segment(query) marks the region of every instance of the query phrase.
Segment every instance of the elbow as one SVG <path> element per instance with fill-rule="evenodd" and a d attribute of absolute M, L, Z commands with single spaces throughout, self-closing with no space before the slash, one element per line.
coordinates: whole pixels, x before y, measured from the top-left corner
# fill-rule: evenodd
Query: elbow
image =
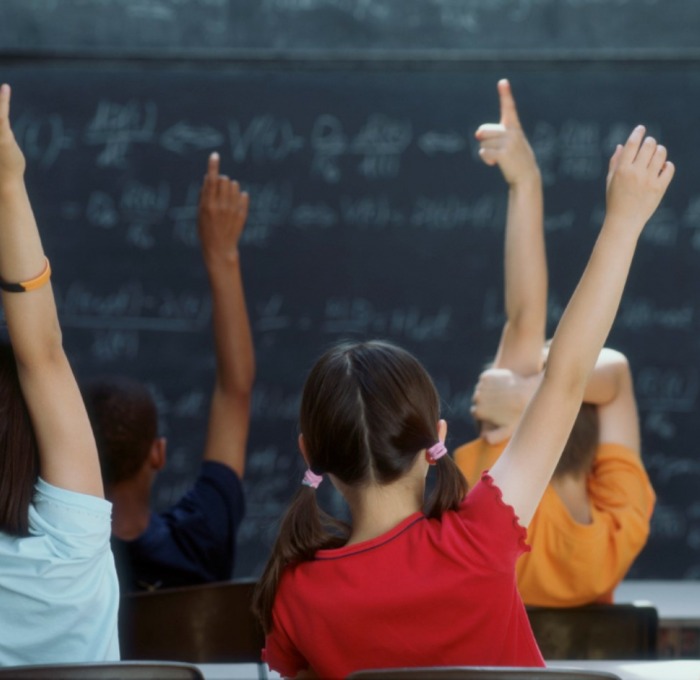
<path fill-rule="evenodd" d="M 255 378 L 255 364 L 251 363 L 247 370 L 239 371 L 235 378 L 230 380 L 217 380 L 216 387 L 216 391 L 220 393 L 229 399 L 234 399 L 237 401 L 251 401 Z"/>
<path fill-rule="evenodd" d="M 609 376 L 609 381 L 613 390 L 613 397 L 625 391 L 633 391 L 633 380 L 631 368 L 628 359 L 622 352 L 607 347 L 602 349 L 596 363 L 595 372 L 601 371 Z"/>
<path fill-rule="evenodd" d="M 629 363 L 628 359 L 622 352 L 605 346 L 600 352 L 596 366 L 601 365 L 610 367 L 621 375 L 631 375 Z"/>
<path fill-rule="evenodd" d="M 235 390 L 239 397 L 250 399 L 254 385 L 256 373 L 256 367 L 254 359 L 251 360 L 246 367 L 240 374 L 235 382 Z"/>

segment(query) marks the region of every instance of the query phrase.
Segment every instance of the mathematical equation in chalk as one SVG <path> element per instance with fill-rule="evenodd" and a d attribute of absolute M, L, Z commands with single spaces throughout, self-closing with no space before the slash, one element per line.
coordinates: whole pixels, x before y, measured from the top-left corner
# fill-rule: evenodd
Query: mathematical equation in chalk
<path fill-rule="evenodd" d="M 144 148 L 158 148 L 164 155 L 164 162 L 193 152 L 219 149 L 238 164 L 278 166 L 297 156 L 308 177 L 336 185 L 350 172 L 368 181 L 397 178 L 401 175 L 402 163 L 407 154 L 417 154 L 422 163 L 440 161 L 441 157 L 465 154 L 475 159 L 478 146 L 472 136 L 478 120 L 462 129 L 418 129 L 409 118 L 389 115 L 381 112 L 369 113 L 358 123 L 351 124 L 338 114 L 322 113 L 311 116 L 306 124 L 294 123 L 289 118 L 273 113 L 261 113 L 245 119 L 230 119 L 221 124 L 214 124 L 208 119 L 166 121 L 156 101 L 128 98 L 119 100 L 99 99 L 87 121 L 76 120 L 67 112 L 38 113 L 34 111 L 20 112 L 14 124 L 15 132 L 29 160 L 47 170 L 78 150 L 88 150 L 95 169 L 134 168 Z M 598 181 L 604 177 L 609 157 L 617 144 L 626 138 L 631 126 L 625 121 L 605 126 L 599 122 L 569 119 L 557 124 L 539 121 L 532 125 L 529 135 L 547 185 L 562 179 L 581 181 Z M 652 128 L 651 132 L 660 136 L 661 131 Z"/>

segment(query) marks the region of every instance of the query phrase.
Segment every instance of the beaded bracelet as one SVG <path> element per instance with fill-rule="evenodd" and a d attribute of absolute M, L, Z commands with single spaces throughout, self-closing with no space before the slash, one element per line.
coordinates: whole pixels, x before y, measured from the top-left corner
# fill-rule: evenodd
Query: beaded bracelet
<path fill-rule="evenodd" d="M 45 257 L 45 266 L 42 272 L 34 278 L 26 281 L 18 282 L 6 282 L 0 279 L 0 290 L 12 293 L 21 293 L 35 290 L 40 288 L 50 281 L 51 273 L 51 268 L 48 258 Z"/>

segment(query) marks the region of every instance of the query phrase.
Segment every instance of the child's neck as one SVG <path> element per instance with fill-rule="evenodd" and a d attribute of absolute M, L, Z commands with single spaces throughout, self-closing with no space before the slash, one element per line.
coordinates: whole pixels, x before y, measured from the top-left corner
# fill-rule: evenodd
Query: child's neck
<path fill-rule="evenodd" d="M 352 531 L 347 546 L 378 537 L 392 529 L 408 517 L 423 508 L 423 503 L 425 484 L 424 478 L 417 478 L 413 476 L 406 476 L 389 485 L 373 485 L 359 489 L 354 489 L 348 493 L 344 494 L 349 505 L 352 518 Z"/>

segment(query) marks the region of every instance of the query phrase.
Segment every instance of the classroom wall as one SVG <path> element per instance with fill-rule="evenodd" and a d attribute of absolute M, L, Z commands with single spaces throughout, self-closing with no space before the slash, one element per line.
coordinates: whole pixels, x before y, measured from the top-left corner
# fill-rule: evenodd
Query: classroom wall
<path fill-rule="evenodd" d="M 251 212 L 244 236 L 243 269 L 258 361 L 247 477 L 248 515 L 241 532 L 237 576 L 259 574 L 282 510 L 304 472 L 295 444 L 299 388 L 315 356 L 338 339 L 384 337 L 408 347 L 425 362 L 440 389 L 452 448 L 475 435 L 469 416 L 470 394 L 481 366 L 493 355 L 502 323 L 502 241 L 506 194 L 498 171 L 480 164 L 472 134 L 481 122 L 497 120 L 496 79 L 507 75 L 512 81 L 523 123 L 543 169 L 550 285 L 549 331 L 553 330 L 589 254 L 604 212 L 604 180 L 609 154 L 634 124 L 642 122 L 668 146 L 678 174 L 661 208 L 644 233 L 610 344 L 630 356 L 640 406 L 645 459 L 659 497 L 649 545 L 631 572 L 637 578 L 699 578 L 700 521 L 697 402 L 700 385 L 697 294 L 700 289 L 700 192 L 697 187 L 700 86 L 696 40 L 700 8 L 689 1 L 563 0 L 398 1 L 384 0 L 53 0 L 11 0 L 0 5 L 0 79 L 12 82 L 14 127 L 27 156 L 30 189 L 53 268 L 66 348 L 79 376 L 121 372 L 146 380 L 156 395 L 171 457 L 155 492 L 159 508 L 177 499 L 196 475 L 213 377 L 210 301 L 195 229 L 197 193 L 209 151 L 221 150 L 223 169 L 251 192 Z M 342 512 L 339 499 L 326 488 L 321 495 L 330 510 Z"/>

